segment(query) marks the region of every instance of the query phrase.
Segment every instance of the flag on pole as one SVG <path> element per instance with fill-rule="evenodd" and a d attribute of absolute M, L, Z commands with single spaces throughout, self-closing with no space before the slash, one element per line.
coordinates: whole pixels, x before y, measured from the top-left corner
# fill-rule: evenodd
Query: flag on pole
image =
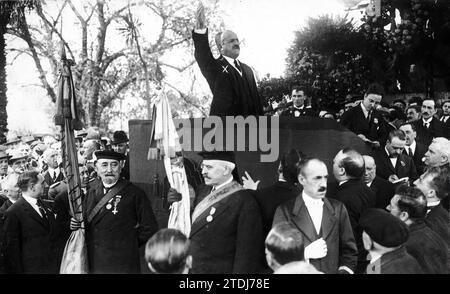
<path fill-rule="evenodd" d="M 81 130 L 82 125 L 78 117 L 76 102 L 75 90 L 72 77 L 71 68 L 74 62 L 66 58 L 64 45 L 62 45 L 61 54 L 60 76 L 58 81 L 57 96 L 57 111 L 54 118 L 55 124 L 61 126 L 61 147 L 63 160 L 63 164 L 67 182 L 69 203 L 71 216 L 77 220 L 82 222 L 82 229 L 73 231 L 66 244 L 60 268 L 60 273 L 65 274 L 82 274 L 88 272 L 87 255 L 87 250 L 85 242 L 85 236 L 82 211 L 81 184 L 78 167 L 78 160 L 74 134 L 74 130 Z"/>
<path fill-rule="evenodd" d="M 181 201 L 173 203 L 170 208 L 170 212 L 168 224 L 168 228 L 178 229 L 188 237 L 191 229 L 190 210 L 190 203 L 189 188 L 185 169 L 181 160 L 178 159 L 176 153 L 181 151 L 178 134 L 174 124 L 168 99 L 163 88 L 154 104 L 152 120 L 152 132 L 150 140 L 151 142 L 147 158 L 150 159 L 158 159 L 158 154 L 163 157 L 164 165 L 168 181 L 171 187 L 179 192 L 182 196 Z"/>

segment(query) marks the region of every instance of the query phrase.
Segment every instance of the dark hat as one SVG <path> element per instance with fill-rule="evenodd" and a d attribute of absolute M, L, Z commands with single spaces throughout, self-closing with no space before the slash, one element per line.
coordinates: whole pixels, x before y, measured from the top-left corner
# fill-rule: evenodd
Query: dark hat
<path fill-rule="evenodd" d="M 115 131 L 113 135 L 113 141 L 112 139 L 111 144 L 116 144 L 125 143 L 129 141 L 129 140 L 125 132 L 121 130 L 117 131 Z"/>
<path fill-rule="evenodd" d="M 108 150 L 99 150 L 94 152 L 94 155 L 97 160 L 100 159 L 111 159 L 120 161 L 121 160 L 125 160 L 126 158 L 126 156 L 124 154 L 118 153 L 114 151 Z"/>
<path fill-rule="evenodd" d="M 398 102 L 402 103 L 405 107 L 407 105 L 406 101 L 402 100 L 404 99 L 397 98 L 399 99 L 396 99 L 392 101 L 392 105 Z"/>
<path fill-rule="evenodd" d="M 86 137 L 88 133 L 87 132 L 85 129 L 81 129 L 83 130 L 75 131 L 75 135 L 78 139 L 78 137 L 82 138 Z"/>
<path fill-rule="evenodd" d="M 228 151 L 213 151 L 211 152 L 204 151 L 199 153 L 199 155 L 203 157 L 204 160 L 218 160 L 227 161 L 235 164 L 235 157 L 234 152 Z"/>
<path fill-rule="evenodd" d="M 8 159 L 12 157 L 12 156 L 8 154 L 5 150 L 0 150 L 0 159 L 6 158 Z"/>
<path fill-rule="evenodd" d="M 365 211 L 360 218 L 359 223 L 363 231 L 365 231 L 372 239 L 372 240 L 381 245 L 387 247 L 396 247 L 405 243 L 409 236 L 409 230 L 407 225 L 402 221 L 384 210 L 372 208 Z"/>

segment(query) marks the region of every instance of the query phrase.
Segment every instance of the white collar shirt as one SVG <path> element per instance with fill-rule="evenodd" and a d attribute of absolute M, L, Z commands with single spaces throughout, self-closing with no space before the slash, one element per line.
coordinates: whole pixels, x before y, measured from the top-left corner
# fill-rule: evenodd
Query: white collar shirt
<path fill-rule="evenodd" d="M 302 194 L 302 198 L 304 202 L 310 216 L 312 220 L 314 226 L 317 233 L 318 235 L 320 232 L 323 213 L 323 200 L 321 199 L 315 199 L 308 195 L 303 191 Z"/>
<path fill-rule="evenodd" d="M 37 200 L 38 199 L 34 198 L 24 195 L 22 195 L 23 199 L 29 203 L 38 214 L 42 217 L 43 217 L 39 209 L 39 206 L 37 204 Z"/>
<path fill-rule="evenodd" d="M 412 155 L 416 154 L 415 153 L 416 147 L 417 145 L 415 139 L 412 144 L 409 146 L 405 146 L 405 149 L 408 155 L 409 155 L 408 149 L 411 149 Z"/>
<path fill-rule="evenodd" d="M 233 68 L 235 68 L 238 73 L 239 73 L 241 77 L 242 76 L 242 72 L 236 67 L 234 61 L 236 60 L 237 62 L 241 67 L 242 70 L 242 67 L 239 60 L 235 59 L 233 59 L 224 55 L 223 56 Z"/>
<path fill-rule="evenodd" d="M 363 104 L 364 103 L 360 103 L 363 113 L 366 119 L 368 118 L 369 111 L 367 110 Z"/>
<path fill-rule="evenodd" d="M 388 151 L 386 147 L 385 146 L 385 150 L 389 158 L 389 159 L 391 162 L 394 168 L 395 168 L 397 160 L 397 157 L 391 158 Z"/>
<path fill-rule="evenodd" d="M 228 184 L 232 182 L 233 178 L 232 175 L 230 178 L 223 183 L 219 185 L 213 187 L 212 191 L 218 190 L 219 189 Z"/>
<path fill-rule="evenodd" d="M 48 171 L 51 178 L 53 179 L 55 172 L 56 174 L 56 178 L 58 177 L 61 171 L 59 168 L 54 169 L 50 167 L 48 167 Z"/>

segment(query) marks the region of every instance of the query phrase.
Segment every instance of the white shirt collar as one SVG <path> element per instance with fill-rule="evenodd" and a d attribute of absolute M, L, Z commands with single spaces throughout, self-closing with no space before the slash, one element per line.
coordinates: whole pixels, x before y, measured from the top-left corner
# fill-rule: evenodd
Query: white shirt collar
<path fill-rule="evenodd" d="M 301 107 L 297 107 L 293 105 L 294 109 L 298 109 L 301 110 L 305 109 L 305 107 L 303 104 Z"/>
<path fill-rule="evenodd" d="M 240 72 L 236 67 L 234 63 L 235 60 L 237 60 L 238 63 L 241 67 L 242 68 L 241 64 L 239 60 L 235 59 L 233 59 L 224 55 L 222 56 L 227 60 L 229 64 L 233 66 L 238 72 Z"/>
<path fill-rule="evenodd" d="M 338 186 L 339 185 L 340 186 L 347 182 L 349 180 L 346 180 L 339 182 Z"/>
<path fill-rule="evenodd" d="M 427 202 L 427 207 L 432 207 L 436 206 L 440 204 L 440 200 L 436 201 L 430 202 Z"/>
<path fill-rule="evenodd" d="M 370 188 L 372 183 L 374 182 L 372 181 L 368 183 L 365 184 Z"/>
<path fill-rule="evenodd" d="M 414 154 L 415 154 L 416 146 L 417 145 L 415 139 L 412 144 L 409 146 L 405 146 L 405 149 L 408 153 L 408 148 L 412 148 L 411 149 L 413 153 Z"/>
<path fill-rule="evenodd" d="M 24 199 L 25 200 L 32 205 L 37 205 L 37 199 L 32 197 L 27 196 L 23 194 L 22 195 L 22 196 Z"/>
<path fill-rule="evenodd" d="M 424 123 L 431 123 L 431 122 L 433 118 L 433 116 L 431 116 L 427 121 L 426 119 L 422 117 L 423 124 Z"/>
<path fill-rule="evenodd" d="M 216 190 L 217 190 L 230 183 L 233 181 L 233 177 L 231 175 L 230 178 L 223 183 L 219 185 L 213 187 L 215 191 Z"/>
<path fill-rule="evenodd" d="M 362 102 L 360 104 L 363 112 L 366 118 L 367 118 L 369 112 L 365 107 Z"/>
<path fill-rule="evenodd" d="M 60 171 L 59 167 L 55 169 L 54 169 L 50 167 L 48 167 L 48 170 L 51 176 L 53 177 L 54 172 L 56 172 L 56 176 L 58 176 L 60 172 Z"/>
<path fill-rule="evenodd" d="M 319 205 L 323 205 L 323 200 L 321 199 L 317 199 L 312 197 L 305 193 L 304 189 L 302 192 L 302 198 L 306 206 L 311 206 L 321 204 Z"/>
<path fill-rule="evenodd" d="M 371 258 L 370 263 L 374 263 L 375 262 L 382 257 L 382 254 L 379 253 L 375 251 L 369 251 L 370 257 Z"/>

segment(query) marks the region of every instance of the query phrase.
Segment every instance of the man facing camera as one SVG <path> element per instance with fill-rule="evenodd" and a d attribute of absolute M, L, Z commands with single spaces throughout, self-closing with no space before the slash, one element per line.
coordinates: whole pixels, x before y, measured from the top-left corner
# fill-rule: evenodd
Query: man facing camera
<path fill-rule="evenodd" d="M 96 162 L 95 167 L 100 180 L 93 181 L 83 202 L 83 210 L 86 229 L 86 240 L 90 273 L 140 273 L 139 247 L 145 244 L 150 237 L 156 232 L 158 228 L 151 204 L 144 192 L 128 181 L 120 177 L 124 162 L 125 155 L 112 151 L 95 151 Z M 70 226 L 73 231 L 81 228 L 81 223 L 72 218 Z"/>
<path fill-rule="evenodd" d="M 262 100 L 258 93 L 257 87 L 254 74 L 251 68 L 237 59 L 240 53 L 240 43 L 237 35 L 233 31 L 227 30 L 221 33 L 216 36 L 216 43 L 220 53 L 220 57 L 215 60 L 209 46 L 208 37 L 208 30 L 206 26 L 206 19 L 203 5 L 200 3 L 197 12 L 196 26 L 193 32 L 193 39 L 195 50 L 194 54 L 196 60 L 203 75 L 206 79 L 213 95 L 210 111 L 210 116 L 262 115 L 263 111 Z"/>
<path fill-rule="evenodd" d="M 293 223 L 303 236 L 305 244 L 305 248 L 309 248 L 311 255 L 309 255 L 310 263 L 319 271 L 326 273 L 352 273 L 355 269 L 357 261 L 357 249 L 348 213 L 345 207 L 340 201 L 326 198 L 328 173 L 327 168 L 324 162 L 315 158 L 303 159 L 299 166 L 299 171 L 298 178 L 299 182 L 303 187 L 303 191 L 296 198 L 289 200 L 278 207 L 275 213 L 273 224 L 274 228 L 278 223 L 287 221 Z"/>

